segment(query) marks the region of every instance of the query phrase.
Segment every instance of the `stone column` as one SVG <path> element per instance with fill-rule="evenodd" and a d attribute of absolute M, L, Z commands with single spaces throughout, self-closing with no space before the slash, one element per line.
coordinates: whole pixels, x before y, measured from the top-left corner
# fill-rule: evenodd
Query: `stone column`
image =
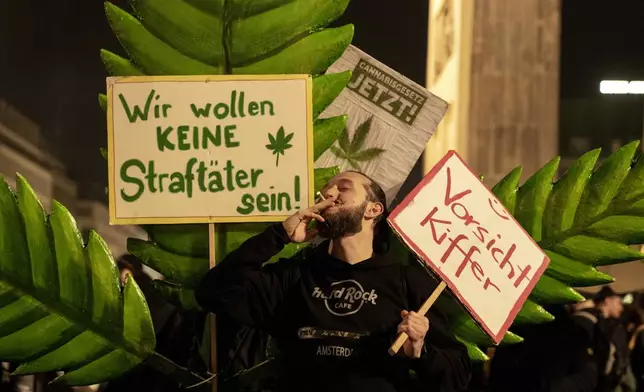
<path fill-rule="evenodd" d="M 517 165 L 524 165 L 524 179 L 558 154 L 559 59 L 560 11 L 560 0 L 439 0 L 430 3 L 428 66 L 428 89 L 447 101 L 451 107 L 428 146 L 425 155 L 425 171 L 429 170 L 450 148 L 458 151 L 475 171 L 485 176 L 486 185 L 492 185 Z"/>

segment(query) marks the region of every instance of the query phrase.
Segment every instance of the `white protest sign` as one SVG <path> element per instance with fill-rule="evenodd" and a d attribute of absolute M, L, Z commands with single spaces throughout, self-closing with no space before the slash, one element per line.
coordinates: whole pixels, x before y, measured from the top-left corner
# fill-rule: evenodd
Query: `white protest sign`
<path fill-rule="evenodd" d="M 311 77 L 307 75 L 259 75 L 255 76 L 167 76 L 108 78 L 108 151 L 110 224 L 211 223 L 257 221 L 279 221 L 313 204 L 313 155 Z"/>
<path fill-rule="evenodd" d="M 386 194 L 388 206 L 392 204 L 401 187 L 409 175 L 446 112 L 447 103 L 418 84 L 352 45 L 350 45 L 341 57 L 329 68 L 328 73 L 352 71 L 352 77 L 347 86 L 328 108 L 321 114 L 320 118 L 348 115 L 347 127 L 337 143 L 319 157 L 315 163 L 317 168 L 338 166 L 340 171 L 351 170 L 358 170 L 372 178 L 382 187 Z"/>
<path fill-rule="evenodd" d="M 457 153 L 450 151 L 390 215 L 388 220 L 393 229 L 424 263 L 442 279 L 488 335 L 498 344 L 502 339 L 533 288 L 549 264 L 549 258 L 497 199 L 468 167 Z"/>

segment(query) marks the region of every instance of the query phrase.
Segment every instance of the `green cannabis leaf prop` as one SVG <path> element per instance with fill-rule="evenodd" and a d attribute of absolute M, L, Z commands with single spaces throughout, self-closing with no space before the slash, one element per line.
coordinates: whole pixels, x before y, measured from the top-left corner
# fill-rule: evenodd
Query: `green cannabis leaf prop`
<path fill-rule="evenodd" d="M 346 116 L 318 119 L 319 114 L 335 99 L 350 80 L 351 72 L 321 75 L 347 48 L 353 36 L 353 25 L 324 29 L 344 12 L 350 0 L 272 0 L 268 1 L 246 0 L 131 0 L 136 18 L 109 2 L 105 4 L 107 19 L 130 59 L 125 58 L 106 50 L 101 50 L 101 56 L 108 72 L 113 76 L 212 74 L 313 74 L 314 155 L 316 159 L 335 142 L 346 125 Z M 192 290 L 208 268 L 208 234 L 206 225 L 145 225 L 151 241 L 129 240 L 127 249 L 149 266 L 164 275 L 168 281 L 154 283 L 156 288 L 171 301 L 189 309 L 197 307 Z M 218 261 L 247 238 L 262 231 L 267 224 L 227 224 L 217 226 L 216 243 Z M 288 147 L 288 137 L 281 130 L 284 140 L 279 140 L 280 132 L 276 135 L 275 142 L 269 139 L 278 166 L 280 156 Z M 316 188 L 338 172 L 337 168 L 315 169 Z M 304 246 L 291 244 L 278 256 L 286 257 L 294 254 Z M 106 97 L 100 94 L 99 102 L 102 107 L 106 107 Z"/>
<path fill-rule="evenodd" d="M 293 146 L 289 143 L 295 134 L 293 133 L 286 135 L 283 126 L 278 131 L 275 136 L 269 133 L 268 138 L 271 143 L 265 146 L 270 151 L 272 151 L 273 155 L 276 155 L 276 168 L 279 164 L 279 158 L 280 154 L 284 155 L 286 150 L 291 148 Z"/>
<path fill-rule="evenodd" d="M 119 376 L 140 363 L 154 351 L 155 335 L 146 302 L 136 282 L 130 278 L 122 290 L 118 270 L 106 243 L 94 232 L 90 232 L 86 249 L 73 218 L 65 207 L 54 201 L 51 214 L 47 216 L 30 185 L 18 174 L 16 195 L 0 175 L 0 309 L 0 359 L 21 364 L 15 374 L 27 374 L 62 370 L 66 373 L 56 380 L 72 385 L 84 385 L 104 382 Z"/>
<path fill-rule="evenodd" d="M 521 167 L 516 168 L 492 188 L 493 192 L 548 255 L 551 260 L 550 265 L 535 287 L 516 319 L 515 324 L 541 323 L 550 321 L 554 318 L 541 305 L 573 303 L 584 298 L 571 287 L 584 287 L 612 283 L 613 278 L 597 270 L 596 267 L 644 259 L 644 255 L 628 245 L 644 243 L 644 158 L 633 159 L 639 145 L 637 141 L 624 146 L 604 160 L 598 168 L 594 169 L 600 154 L 600 149 L 590 151 L 578 159 L 563 176 L 553 183 L 559 164 L 559 158 L 553 159 L 520 186 Z M 437 304 L 438 308 L 451 316 L 457 335 L 468 347 L 472 358 L 482 360 L 488 358 L 477 346 L 486 346 L 490 343 L 470 317 L 448 298 L 443 298 Z M 505 343 L 521 341 L 516 335 L 507 333 Z"/>
<path fill-rule="evenodd" d="M 361 172 L 362 170 L 358 162 L 372 161 L 382 154 L 385 150 L 378 148 L 369 148 L 362 151 L 362 148 L 371 128 L 373 116 L 372 116 L 358 126 L 352 139 L 350 141 L 347 128 L 345 127 L 338 141 L 339 147 L 332 146 L 331 149 L 332 153 L 337 157 L 345 160 L 349 163 L 351 167 Z"/>

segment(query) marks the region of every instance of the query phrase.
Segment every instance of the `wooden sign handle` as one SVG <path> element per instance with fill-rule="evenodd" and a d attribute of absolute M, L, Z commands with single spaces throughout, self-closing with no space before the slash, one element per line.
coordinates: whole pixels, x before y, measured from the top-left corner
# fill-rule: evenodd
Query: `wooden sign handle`
<path fill-rule="evenodd" d="M 217 372 L 217 359 L 216 322 L 214 314 L 209 313 L 211 329 L 210 332 L 210 355 L 211 373 L 216 376 Z M 216 259 L 215 224 L 210 222 L 209 227 L 209 265 L 211 269 L 216 265 Z M 216 377 L 212 383 L 212 391 L 217 392 L 218 388 L 218 380 Z"/>
<path fill-rule="evenodd" d="M 417 313 L 422 315 L 426 315 L 426 314 L 446 287 L 448 285 L 442 280 L 432 293 L 428 299 L 424 302 L 420 308 Z M 394 342 L 390 347 L 388 351 L 391 356 L 396 355 L 402 347 L 409 337 L 405 332 L 401 332 L 398 336 Z"/>

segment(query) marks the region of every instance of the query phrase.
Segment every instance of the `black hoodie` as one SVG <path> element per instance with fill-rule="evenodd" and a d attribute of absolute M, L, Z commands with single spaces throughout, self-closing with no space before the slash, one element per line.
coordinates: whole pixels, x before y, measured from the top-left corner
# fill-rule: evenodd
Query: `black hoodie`
<path fill-rule="evenodd" d="M 377 256 L 352 265 L 328 255 L 328 242 L 324 243 L 303 260 L 282 260 L 262 268 L 262 264 L 280 251 L 289 240 L 281 224 L 275 224 L 244 243 L 207 274 L 196 292 L 197 300 L 204 309 L 217 314 L 223 314 L 242 324 L 265 330 L 274 337 L 285 358 L 286 374 L 281 378 L 279 391 L 387 392 L 410 391 L 411 385 L 409 369 L 416 372 L 424 391 L 464 391 L 469 381 L 470 365 L 466 348 L 448 333 L 443 320 L 435 312 L 429 315 L 431 324 L 420 360 L 388 355 L 388 348 L 395 338 L 402 310 L 417 310 L 437 285 L 425 271 L 389 261 Z"/>

